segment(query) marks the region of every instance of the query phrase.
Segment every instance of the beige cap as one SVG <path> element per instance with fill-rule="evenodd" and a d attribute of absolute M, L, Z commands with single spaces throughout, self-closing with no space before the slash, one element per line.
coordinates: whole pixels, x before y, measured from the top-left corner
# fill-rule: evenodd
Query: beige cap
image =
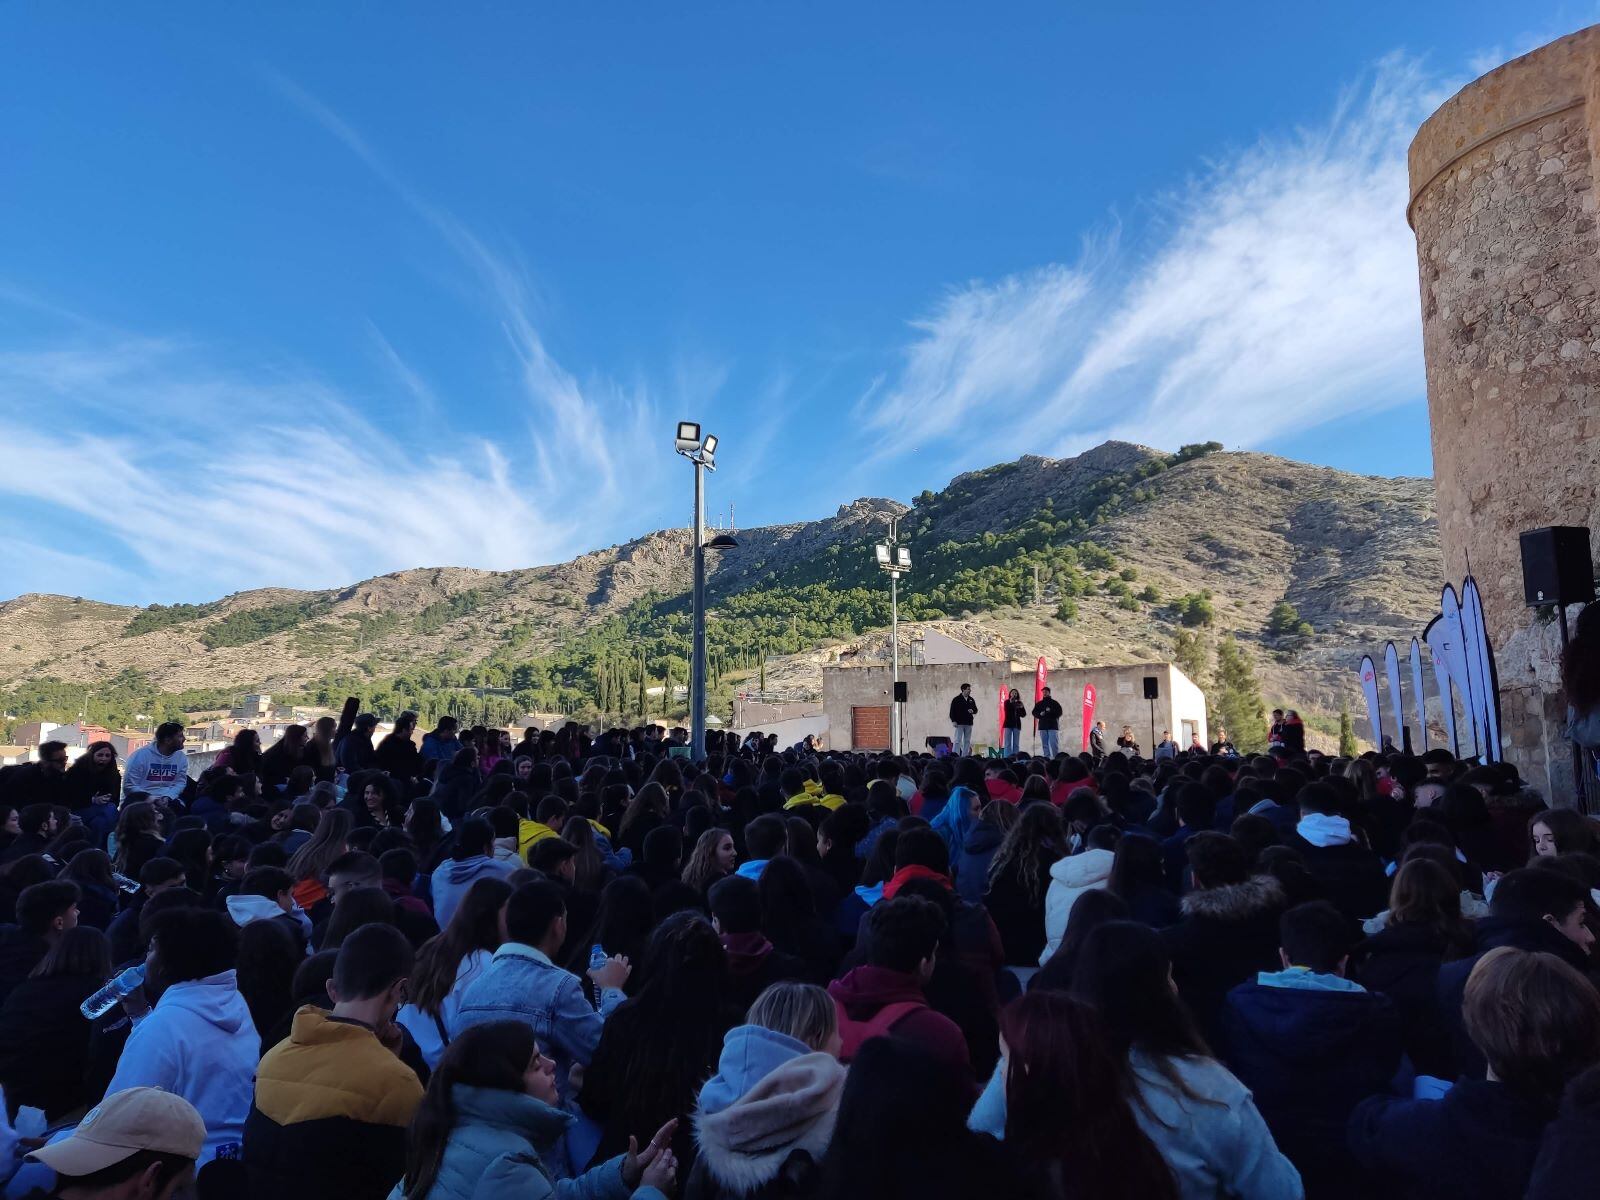
<path fill-rule="evenodd" d="M 184 1099 L 158 1088 L 137 1086 L 108 1096 L 86 1115 L 69 1137 L 34 1151 L 27 1156 L 68 1177 L 83 1177 L 107 1168 L 141 1151 L 150 1151 L 192 1159 L 199 1158 L 207 1132 L 197 1110 Z"/>

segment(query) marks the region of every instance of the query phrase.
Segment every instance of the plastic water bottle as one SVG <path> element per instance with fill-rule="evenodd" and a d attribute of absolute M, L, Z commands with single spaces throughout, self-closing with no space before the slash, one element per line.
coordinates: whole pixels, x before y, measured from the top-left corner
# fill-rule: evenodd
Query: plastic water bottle
<path fill-rule="evenodd" d="M 135 894 L 139 891 L 141 886 L 138 881 L 119 872 L 113 872 L 113 882 L 120 891 L 127 894 Z"/>
<path fill-rule="evenodd" d="M 95 1020 L 109 1012 L 123 999 L 141 986 L 146 979 L 146 965 L 141 962 L 121 972 L 83 1002 L 80 1008 L 82 1015 L 89 1020 Z"/>
<path fill-rule="evenodd" d="M 603 945 L 596 944 L 592 947 L 588 970 L 593 971 L 603 968 L 609 963 L 610 959 Z"/>

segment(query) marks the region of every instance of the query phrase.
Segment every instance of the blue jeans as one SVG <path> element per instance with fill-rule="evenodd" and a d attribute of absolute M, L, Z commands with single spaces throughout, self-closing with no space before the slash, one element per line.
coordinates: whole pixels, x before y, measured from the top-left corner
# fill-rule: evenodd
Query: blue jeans
<path fill-rule="evenodd" d="M 1003 754 L 1008 757 L 1018 754 L 1020 747 L 1020 728 L 1006 727 L 1003 732 Z"/>
<path fill-rule="evenodd" d="M 1047 758 L 1053 758 L 1059 753 L 1059 730 L 1040 730 L 1041 750 L 1042 755 Z"/>
<path fill-rule="evenodd" d="M 953 725 L 953 753 L 960 755 L 967 755 L 971 753 L 972 739 L 972 725 Z"/>

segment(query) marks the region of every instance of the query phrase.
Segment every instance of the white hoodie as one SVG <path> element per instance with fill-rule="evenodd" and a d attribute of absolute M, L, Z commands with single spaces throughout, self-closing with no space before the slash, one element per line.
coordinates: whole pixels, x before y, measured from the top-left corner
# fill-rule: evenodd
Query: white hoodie
<path fill-rule="evenodd" d="M 1114 859 L 1113 851 L 1102 849 L 1089 849 L 1079 854 L 1063 858 L 1055 862 L 1050 869 L 1051 880 L 1045 900 L 1045 925 L 1047 940 L 1039 961 L 1041 966 L 1055 954 L 1066 928 L 1071 909 L 1080 895 L 1089 890 L 1105 889 Z"/>
<path fill-rule="evenodd" d="M 140 1086 L 159 1087 L 190 1102 L 204 1121 L 208 1135 L 199 1161 L 203 1166 L 229 1145 L 238 1146 L 252 1102 L 256 1067 L 261 1055 L 260 1039 L 243 996 L 238 991 L 235 971 L 229 970 L 210 977 L 169 985 L 149 1014 L 136 1023 L 125 1044 L 107 1095 Z"/>

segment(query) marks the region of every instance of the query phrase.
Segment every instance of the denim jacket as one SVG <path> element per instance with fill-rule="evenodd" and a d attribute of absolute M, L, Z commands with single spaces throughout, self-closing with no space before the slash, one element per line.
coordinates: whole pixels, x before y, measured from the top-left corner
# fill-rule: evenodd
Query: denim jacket
<path fill-rule="evenodd" d="M 540 1044 L 556 1063 L 558 1088 L 564 1100 L 572 1089 L 568 1077 L 573 1064 L 588 1065 L 600 1040 L 604 1020 L 626 997 L 619 989 L 602 990 L 598 1013 L 590 1004 L 577 977 L 559 967 L 537 948 L 508 941 L 495 952 L 489 966 L 463 991 L 450 1036 L 469 1026 L 501 1020 L 519 1020 L 530 1026 Z"/>

